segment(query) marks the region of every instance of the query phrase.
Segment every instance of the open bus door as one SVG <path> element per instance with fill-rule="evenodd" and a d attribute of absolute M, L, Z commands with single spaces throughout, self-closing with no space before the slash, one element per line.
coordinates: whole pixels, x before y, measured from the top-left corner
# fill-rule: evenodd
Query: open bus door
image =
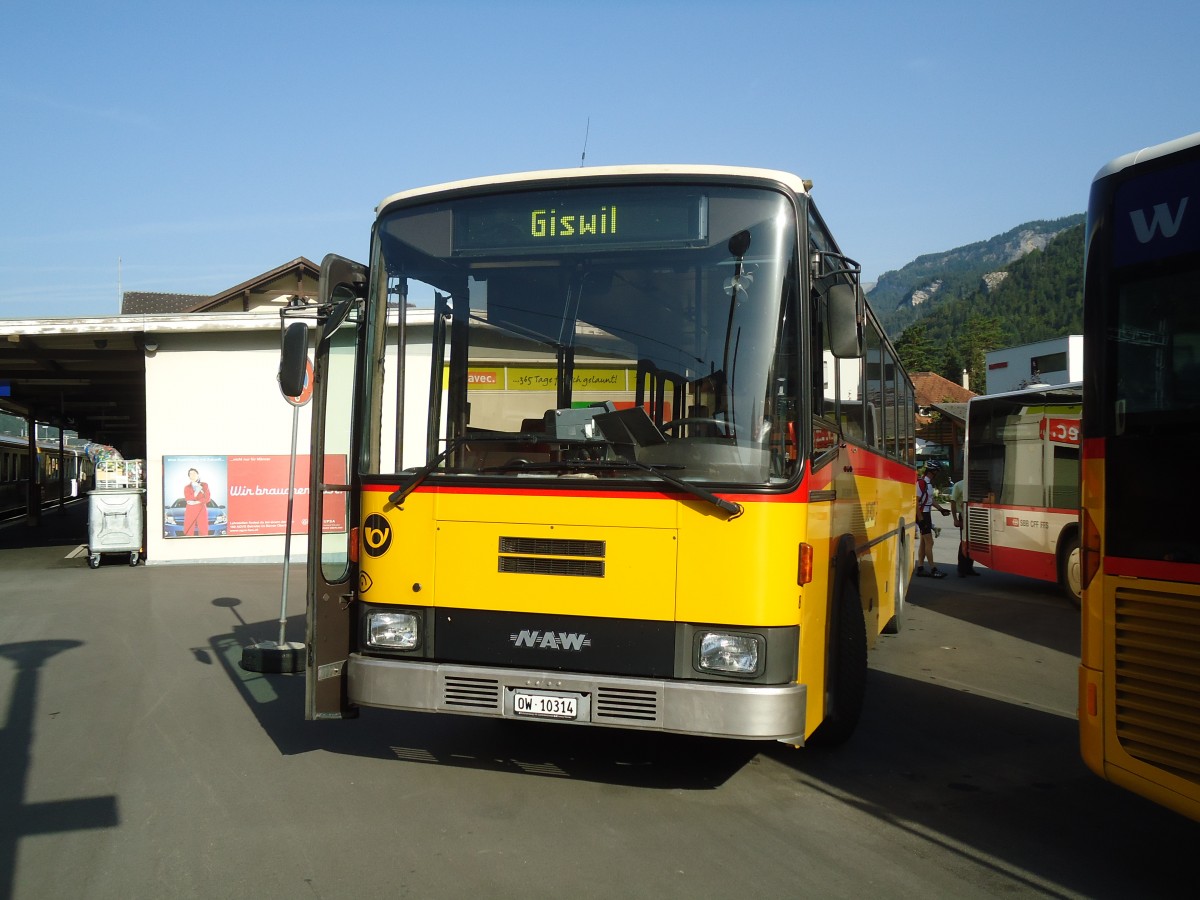
<path fill-rule="evenodd" d="M 352 602 L 358 585 L 354 584 L 358 528 L 354 427 L 355 387 L 360 356 L 358 349 L 364 320 L 363 311 L 368 269 L 360 264 L 331 254 L 322 261 L 320 277 L 319 333 L 313 366 L 313 388 L 310 463 L 306 601 L 306 719 L 347 718 L 358 714 L 347 702 L 345 671 L 352 640 Z M 285 337 L 285 360 L 281 368 L 281 385 L 287 390 L 289 378 L 294 381 L 297 364 L 287 362 L 288 349 Z M 307 340 L 295 340 L 307 353 Z"/>

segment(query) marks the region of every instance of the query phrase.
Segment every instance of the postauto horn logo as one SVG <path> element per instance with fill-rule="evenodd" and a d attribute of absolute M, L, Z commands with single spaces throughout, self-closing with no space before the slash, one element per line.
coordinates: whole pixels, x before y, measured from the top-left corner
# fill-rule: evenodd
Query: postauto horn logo
<path fill-rule="evenodd" d="M 390 524 L 384 516 L 377 514 L 372 514 L 366 517 L 363 528 L 363 544 L 365 552 L 371 557 L 378 557 L 386 553 L 390 545 L 392 534 Z"/>

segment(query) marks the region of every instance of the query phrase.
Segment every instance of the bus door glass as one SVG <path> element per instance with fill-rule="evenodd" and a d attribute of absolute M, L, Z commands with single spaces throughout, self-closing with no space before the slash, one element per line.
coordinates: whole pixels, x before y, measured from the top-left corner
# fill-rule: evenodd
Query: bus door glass
<path fill-rule="evenodd" d="M 309 654 L 307 670 L 306 714 L 309 719 L 338 718 L 354 714 L 347 709 L 343 675 L 352 640 L 350 608 L 354 590 L 351 540 L 357 529 L 357 504 L 353 486 L 356 467 L 352 444 L 358 340 L 362 318 L 361 301 L 349 285 L 332 287 L 330 307 L 319 337 L 316 354 L 311 457 L 308 558 L 321 563 L 309 566 L 306 642 Z M 321 270 L 325 280 L 328 257 Z"/>

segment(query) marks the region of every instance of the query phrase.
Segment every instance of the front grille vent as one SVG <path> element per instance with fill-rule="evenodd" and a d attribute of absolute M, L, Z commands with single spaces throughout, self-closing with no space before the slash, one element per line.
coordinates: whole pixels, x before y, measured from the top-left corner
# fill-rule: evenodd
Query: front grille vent
<path fill-rule="evenodd" d="M 659 717 L 660 694 L 653 690 L 636 689 L 602 686 L 596 691 L 594 716 L 596 720 L 619 720 L 643 722 L 654 722 Z"/>
<path fill-rule="evenodd" d="M 968 511 L 967 528 L 967 536 L 970 549 L 982 553 L 991 551 L 989 509 L 983 508 L 969 507 Z"/>
<path fill-rule="evenodd" d="M 593 540 L 551 539 L 508 537 L 501 537 L 499 548 L 500 553 L 531 555 L 604 558 L 605 554 L 605 541 Z"/>
<path fill-rule="evenodd" d="M 446 708 L 496 711 L 500 709 L 500 684 L 496 679 L 475 678 L 448 675 L 444 680 L 442 702 Z"/>
<path fill-rule="evenodd" d="M 605 577 L 605 562 L 606 546 L 605 541 L 509 537 L 500 537 L 499 545 L 498 571 L 502 573 L 551 575 L 556 576 L 601 578 Z"/>
<path fill-rule="evenodd" d="M 604 577 L 604 561 L 599 561 L 518 557 L 503 557 L 499 559 L 499 573 L 536 574 L 581 577 Z"/>
<path fill-rule="evenodd" d="M 1128 755 L 1200 785 L 1200 604 L 1200 599 L 1144 589 L 1118 588 L 1116 594 L 1116 714 L 1118 739 Z"/>

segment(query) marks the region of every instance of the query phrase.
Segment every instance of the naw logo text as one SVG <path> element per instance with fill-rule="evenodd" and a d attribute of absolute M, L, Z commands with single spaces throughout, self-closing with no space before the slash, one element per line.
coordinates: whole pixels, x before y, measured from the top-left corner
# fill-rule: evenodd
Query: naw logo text
<path fill-rule="evenodd" d="M 591 646 L 591 641 L 587 634 L 533 630 L 529 629 L 523 629 L 519 633 L 511 634 L 509 638 L 516 648 L 525 647 L 552 650 L 562 650 L 579 651 L 584 647 Z"/>

